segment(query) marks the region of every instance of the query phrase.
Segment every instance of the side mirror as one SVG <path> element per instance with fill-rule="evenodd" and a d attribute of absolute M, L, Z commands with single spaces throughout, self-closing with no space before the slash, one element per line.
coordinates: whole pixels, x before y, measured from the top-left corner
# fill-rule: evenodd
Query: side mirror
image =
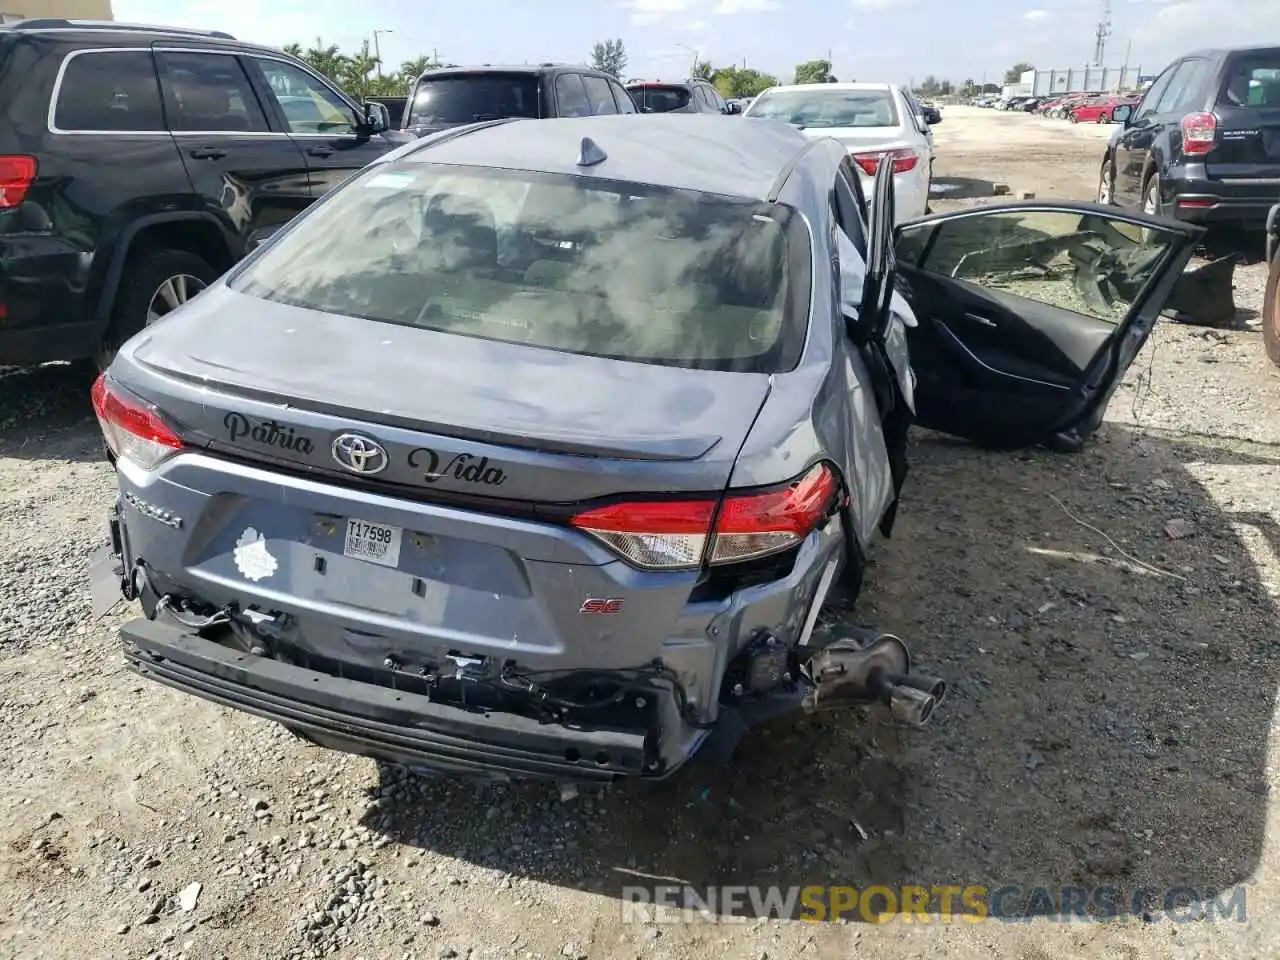
<path fill-rule="evenodd" d="M 726 103 L 726 113 L 730 115 L 739 115 L 741 112 L 741 105 L 735 102 Z"/>
<path fill-rule="evenodd" d="M 1117 123 L 1128 124 L 1132 116 L 1133 110 L 1132 106 L 1126 104 L 1122 104 L 1115 107 L 1112 112 L 1112 121 Z"/>
<path fill-rule="evenodd" d="M 365 125 L 371 133 L 380 133 L 391 128 L 390 115 L 388 108 L 380 102 L 371 101 L 364 104 L 365 114 Z"/>

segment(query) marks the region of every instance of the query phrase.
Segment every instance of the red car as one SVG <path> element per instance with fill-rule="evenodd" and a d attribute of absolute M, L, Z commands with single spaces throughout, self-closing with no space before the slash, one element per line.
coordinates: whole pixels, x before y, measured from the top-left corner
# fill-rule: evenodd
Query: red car
<path fill-rule="evenodd" d="M 1074 122 L 1110 123 L 1115 107 L 1122 105 L 1136 106 L 1138 99 L 1133 97 L 1105 96 L 1088 101 L 1073 108 L 1070 114 L 1070 119 Z"/>

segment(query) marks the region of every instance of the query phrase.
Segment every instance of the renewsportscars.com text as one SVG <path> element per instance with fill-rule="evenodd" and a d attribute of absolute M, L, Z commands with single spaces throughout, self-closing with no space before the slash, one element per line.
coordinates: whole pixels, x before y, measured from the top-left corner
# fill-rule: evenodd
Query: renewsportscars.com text
<path fill-rule="evenodd" d="M 731 886 L 697 887 L 678 885 L 624 886 L 622 892 L 622 922 L 669 923 L 705 921 L 734 922 L 763 917 L 819 922 L 831 921 L 928 923 L 1030 922 L 1037 919 L 1061 922 L 1100 922 L 1131 916 L 1147 921 L 1194 922 L 1246 921 L 1246 887 L 1240 886 L 1226 891 L 1180 887 L 1164 889 L 1145 888 L 1123 893 L 1116 887 L 942 885 L 890 887 L 812 886 L 796 887 Z"/>

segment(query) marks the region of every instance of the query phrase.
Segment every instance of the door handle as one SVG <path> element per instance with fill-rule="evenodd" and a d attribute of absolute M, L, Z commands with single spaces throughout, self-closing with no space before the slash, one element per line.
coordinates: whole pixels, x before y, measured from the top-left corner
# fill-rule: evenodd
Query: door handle
<path fill-rule="evenodd" d="M 995 328 L 999 325 L 995 321 L 985 316 L 974 313 L 966 313 L 965 316 L 969 319 L 983 326 L 990 328 Z"/>
<path fill-rule="evenodd" d="M 324 146 L 319 146 L 308 149 L 308 153 L 313 156 L 322 158 L 332 156 L 335 151 L 332 147 Z"/>
<path fill-rule="evenodd" d="M 215 148 L 195 148 L 190 151 L 190 156 L 197 159 L 209 159 L 214 160 L 224 158 L 227 151 Z"/>

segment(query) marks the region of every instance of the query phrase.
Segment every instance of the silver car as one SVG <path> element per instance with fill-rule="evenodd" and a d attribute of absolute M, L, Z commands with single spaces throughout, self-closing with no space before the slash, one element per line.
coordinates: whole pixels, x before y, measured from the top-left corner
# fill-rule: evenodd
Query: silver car
<path fill-rule="evenodd" d="M 1036 201 L 938 215 L 893 229 L 893 176 L 879 176 L 869 201 L 845 146 L 777 122 L 725 124 L 720 117 L 660 116 L 480 123 L 405 145 L 331 192 L 197 298 L 128 341 L 92 393 L 121 492 L 110 520 L 115 582 L 144 612 L 121 629 L 125 657 L 143 677 L 279 722 L 323 745 L 435 772 L 599 780 L 670 775 L 711 739 L 723 747 L 759 718 L 835 704 L 883 704 L 900 721 L 923 724 L 944 693 L 943 681 L 915 671 L 903 641 L 871 630 L 814 631 L 818 611 L 833 589 L 856 595 L 873 535 L 891 531 L 905 476 L 908 427 L 915 422 L 987 444 L 1078 447 L 1093 429 L 1189 256 L 1198 228 L 1083 203 Z"/>

